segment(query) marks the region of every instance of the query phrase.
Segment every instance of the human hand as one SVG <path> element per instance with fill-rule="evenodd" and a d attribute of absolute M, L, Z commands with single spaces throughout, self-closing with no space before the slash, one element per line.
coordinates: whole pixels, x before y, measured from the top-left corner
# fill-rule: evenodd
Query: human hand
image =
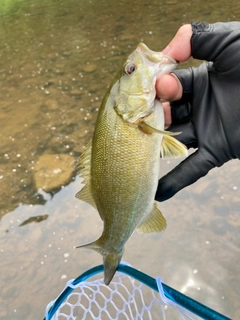
<path fill-rule="evenodd" d="M 170 126 L 169 130 L 182 132 L 177 138 L 188 147 L 199 148 L 196 152 L 191 155 L 165 176 L 160 179 L 155 199 L 161 202 L 171 197 L 181 189 L 193 183 L 206 174 L 213 168 L 221 165 L 231 159 L 240 158 L 240 111 L 238 98 L 240 90 L 240 23 L 236 22 L 218 23 L 210 25 L 205 23 L 195 23 L 181 27 L 174 38 L 163 52 L 179 61 L 185 61 L 191 56 L 203 60 L 212 61 L 199 67 L 176 71 L 172 74 L 163 76 L 157 80 L 156 87 L 158 97 L 171 103 L 164 103 L 165 117 L 165 125 Z"/>
<path fill-rule="evenodd" d="M 169 44 L 162 52 L 180 62 L 187 61 L 191 56 L 191 46 L 190 41 L 192 34 L 192 28 L 191 24 L 187 24 L 180 27 L 180 28 L 173 39 Z M 182 96 L 182 86 L 179 80 L 176 75 L 173 73 L 164 75 L 157 79 L 156 86 L 156 94 L 158 98 L 168 101 L 172 101 L 179 100 Z M 171 117 L 170 102 L 164 102 L 163 104 L 165 116 L 165 125 L 168 127 L 171 123 Z"/>

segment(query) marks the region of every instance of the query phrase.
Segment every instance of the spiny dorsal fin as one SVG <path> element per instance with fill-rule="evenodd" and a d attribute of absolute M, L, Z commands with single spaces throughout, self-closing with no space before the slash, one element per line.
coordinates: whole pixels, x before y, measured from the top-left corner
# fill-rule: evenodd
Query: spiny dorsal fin
<path fill-rule="evenodd" d="M 183 144 L 174 138 L 168 135 L 164 135 L 162 139 L 161 148 L 161 156 L 162 158 L 171 157 L 180 157 L 185 156 L 185 158 L 188 154 L 187 149 L 184 144 Z"/>
<path fill-rule="evenodd" d="M 85 178 L 84 175 L 87 176 L 89 176 L 90 174 L 91 162 L 92 144 L 92 140 L 90 140 L 90 141 L 87 145 L 84 151 L 81 155 L 78 162 L 78 167 L 80 175 L 84 178 Z M 85 168 L 86 172 L 84 174 L 84 170 Z M 88 174 L 89 172 L 89 175 Z"/>
<path fill-rule="evenodd" d="M 154 202 L 153 209 L 145 219 L 137 228 L 138 233 L 144 233 L 159 232 L 165 229 L 167 224 L 166 225 L 166 221 L 161 212 L 157 207 L 156 202 Z"/>
<path fill-rule="evenodd" d="M 85 150 L 82 154 L 79 159 L 79 163 L 78 167 L 80 174 L 80 175 L 83 179 L 83 184 L 85 184 L 85 185 L 76 195 L 77 198 L 88 203 L 94 207 L 96 208 L 96 205 L 92 195 L 91 186 L 91 161 L 92 145 L 92 141 L 90 141 L 87 145 Z"/>

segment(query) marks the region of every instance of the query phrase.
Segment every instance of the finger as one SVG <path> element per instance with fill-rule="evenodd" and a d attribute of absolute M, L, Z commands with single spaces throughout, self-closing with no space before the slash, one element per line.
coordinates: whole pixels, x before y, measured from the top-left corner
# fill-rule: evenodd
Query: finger
<path fill-rule="evenodd" d="M 171 111 L 171 107 L 169 102 L 163 102 L 162 104 L 164 112 L 164 118 L 165 122 L 164 126 L 167 127 L 169 127 L 171 125 L 172 121 Z"/>
<path fill-rule="evenodd" d="M 167 74 L 162 76 L 157 79 L 156 84 L 156 94 L 158 98 L 169 101 L 179 100 L 181 98 L 183 90 L 182 87 L 181 83 L 178 78 L 175 74 L 171 73 L 172 74 Z"/>
<path fill-rule="evenodd" d="M 191 155 L 183 161 L 176 167 L 166 175 L 159 180 L 158 187 L 155 197 L 156 201 L 165 201 L 173 196 L 179 191 L 189 185 L 190 185 L 199 179 L 207 174 L 209 170 L 210 170 L 216 166 L 213 159 L 208 158 L 203 152 L 197 151 Z"/>
<path fill-rule="evenodd" d="M 172 110 L 171 106 L 169 102 L 164 102 L 162 104 L 164 112 L 165 128 L 168 128 L 169 131 L 174 132 L 179 132 L 181 133 L 174 138 L 186 145 L 187 148 L 198 148 L 198 141 L 195 130 L 193 125 L 190 121 L 185 123 L 181 122 L 181 120 L 180 119 L 178 124 L 175 118 L 174 124 L 173 121 L 172 114 Z"/>
<path fill-rule="evenodd" d="M 191 48 L 192 26 L 189 24 L 187 24 L 180 27 L 175 36 L 169 44 L 162 52 L 178 61 L 182 62 L 186 61 L 190 58 L 192 53 Z"/>

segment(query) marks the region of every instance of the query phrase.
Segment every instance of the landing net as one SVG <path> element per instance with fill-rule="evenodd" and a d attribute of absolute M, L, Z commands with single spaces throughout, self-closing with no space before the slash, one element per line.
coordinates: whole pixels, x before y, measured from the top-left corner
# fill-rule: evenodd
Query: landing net
<path fill-rule="evenodd" d="M 160 277 L 155 279 L 125 264 L 120 264 L 118 270 L 109 286 L 105 285 L 103 279 L 97 279 L 90 281 L 85 281 L 89 278 L 94 276 L 99 273 L 103 272 L 103 266 L 101 265 L 88 270 L 77 278 L 68 282 L 65 288 L 56 300 L 50 303 L 47 307 L 44 320 L 105 320 L 112 319 L 121 320 L 160 319 L 179 320 L 188 319 L 195 320 L 199 319 L 216 320 L 230 320 L 230 319 L 186 296 L 163 283 Z"/>

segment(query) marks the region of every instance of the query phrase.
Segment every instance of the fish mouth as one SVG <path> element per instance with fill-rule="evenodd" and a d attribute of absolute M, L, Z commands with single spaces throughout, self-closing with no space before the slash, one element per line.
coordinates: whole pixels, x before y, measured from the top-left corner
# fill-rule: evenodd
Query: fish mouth
<path fill-rule="evenodd" d="M 175 65 L 175 67 L 178 63 L 176 60 L 166 55 L 165 55 L 161 52 L 157 52 L 150 49 L 143 43 L 141 43 L 143 42 L 139 43 L 136 50 L 138 51 L 150 61 L 156 63 L 164 64 L 164 65 L 168 64 Z"/>
<path fill-rule="evenodd" d="M 139 43 L 136 50 L 138 51 L 145 57 L 150 61 L 156 63 L 160 63 L 162 61 L 163 57 L 163 56 L 162 52 L 157 52 L 153 51 L 147 47 L 144 43 Z"/>
<path fill-rule="evenodd" d="M 179 62 L 173 58 L 170 57 L 166 55 L 162 54 L 162 60 L 161 64 L 165 64 L 178 65 Z"/>

